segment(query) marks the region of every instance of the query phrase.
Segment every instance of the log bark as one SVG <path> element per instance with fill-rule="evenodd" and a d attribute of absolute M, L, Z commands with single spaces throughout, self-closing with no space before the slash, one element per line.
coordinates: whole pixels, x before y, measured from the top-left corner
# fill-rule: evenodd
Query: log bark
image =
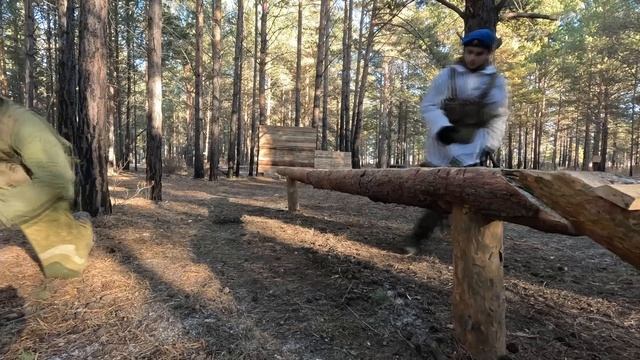
<path fill-rule="evenodd" d="M 492 221 L 472 211 L 467 206 L 455 206 L 451 216 L 452 230 L 454 275 L 453 298 L 453 321 L 455 337 L 478 360 L 492 360 L 506 354 L 505 300 L 503 266 L 503 223 L 499 221 Z"/>
<path fill-rule="evenodd" d="M 545 232 L 588 236 L 635 267 L 640 268 L 640 211 L 627 210 L 602 197 L 596 192 L 596 188 L 607 185 L 625 185 L 640 184 L 638 180 L 600 173 L 554 172 L 488 169 L 439 168 L 427 169 L 338 170 L 280 169 L 279 174 L 319 188 L 366 196 L 375 201 L 415 206 L 449 212 L 457 205 L 466 205 L 476 213 L 492 220 L 501 220 L 531 227 Z"/>

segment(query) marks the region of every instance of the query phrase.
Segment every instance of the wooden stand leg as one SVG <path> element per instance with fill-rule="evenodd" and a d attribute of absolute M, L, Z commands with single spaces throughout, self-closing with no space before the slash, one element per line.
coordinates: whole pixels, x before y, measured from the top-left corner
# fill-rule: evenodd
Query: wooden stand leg
<path fill-rule="evenodd" d="M 288 209 L 290 212 L 294 212 L 298 211 L 298 199 L 297 182 L 291 178 L 287 178 L 287 189 L 288 205 Z"/>
<path fill-rule="evenodd" d="M 489 221 L 465 207 L 455 207 L 451 216 L 452 228 L 454 274 L 453 305 L 454 330 L 456 338 L 470 353 L 475 359 L 482 360 L 489 359 L 494 360 L 506 354 L 505 299 L 504 294 L 503 259 L 503 223 L 499 221 Z"/>

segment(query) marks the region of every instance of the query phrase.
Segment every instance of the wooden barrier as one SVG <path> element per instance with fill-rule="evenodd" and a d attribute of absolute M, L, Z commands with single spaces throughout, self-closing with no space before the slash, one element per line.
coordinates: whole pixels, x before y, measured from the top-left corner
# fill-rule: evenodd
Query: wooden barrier
<path fill-rule="evenodd" d="M 345 152 L 340 152 L 316 150 L 316 129 L 312 128 L 296 127 L 266 126 L 260 126 L 259 145 L 259 156 L 258 163 L 259 171 L 263 173 L 270 173 L 275 172 L 284 167 L 310 168 L 327 169 L 351 169 L 351 153 Z"/>
<path fill-rule="evenodd" d="M 502 220 L 529 226 L 542 231 L 578 236 L 586 235 L 640 270 L 640 213 L 637 209 L 640 202 L 640 181 L 603 173 L 551 172 L 478 168 L 465 168 L 354 170 L 319 170 L 290 168 L 278 170 L 279 174 L 287 177 L 290 210 L 298 211 L 297 181 L 319 188 L 366 196 L 375 201 L 423 207 L 451 213 L 454 268 L 453 309 L 454 335 L 475 359 L 497 359 L 506 353 L 505 301 L 503 271 L 503 229 Z"/>
<path fill-rule="evenodd" d="M 260 126 L 259 141 L 259 156 L 258 163 L 259 171 L 264 172 L 273 171 L 280 167 L 306 167 L 313 168 L 316 148 L 316 128 L 290 127 Z"/>

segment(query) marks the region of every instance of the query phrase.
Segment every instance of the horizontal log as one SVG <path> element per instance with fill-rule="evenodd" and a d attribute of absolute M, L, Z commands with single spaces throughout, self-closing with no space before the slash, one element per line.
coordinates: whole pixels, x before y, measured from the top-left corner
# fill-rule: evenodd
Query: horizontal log
<path fill-rule="evenodd" d="M 598 186 L 620 184 L 634 184 L 633 180 L 607 175 L 585 175 L 581 173 L 529 171 L 476 168 L 394 169 L 368 170 L 319 170 L 292 168 L 279 169 L 278 174 L 318 188 L 365 196 L 375 201 L 415 206 L 450 212 L 455 205 L 466 206 L 487 218 L 525 225 L 542 231 L 570 235 L 586 235 L 640 269 L 640 211 L 629 211 L 599 196 L 594 189 Z"/>
<path fill-rule="evenodd" d="M 524 191 L 513 186 L 502 176 L 499 170 L 483 168 L 470 169 L 458 168 L 419 169 L 345 170 L 316 170 L 291 168 L 278 170 L 279 174 L 313 186 L 317 188 L 332 190 L 368 197 L 374 201 L 410 205 L 450 212 L 454 204 L 468 205 L 476 211 L 487 217 L 526 225 L 546 231 L 575 235 L 573 227 L 558 215 L 538 202 Z"/>

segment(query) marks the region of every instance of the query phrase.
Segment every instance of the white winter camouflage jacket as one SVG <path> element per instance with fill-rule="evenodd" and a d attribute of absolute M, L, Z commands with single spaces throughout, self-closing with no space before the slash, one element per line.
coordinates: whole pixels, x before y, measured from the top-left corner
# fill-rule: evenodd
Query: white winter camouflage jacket
<path fill-rule="evenodd" d="M 508 97 L 505 77 L 498 75 L 493 88 L 489 93 L 486 100 L 488 110 L 494 117 L 486 128 L 477 129 L 474 140 L 469 144 L 457 144 L 445 145 L 436 138 L 437 132 L 442 128 L 451 124 L 442 110 L 443 101 L 450 95 L 450 71 L 455 71 L 457 97 L 461 99 L 473 99 L 478 97 L 488 84 L 496 70 L 495 66 L 488 66 L 484 69 L 476 72 L 471 72 L 462 65 L 454 64 L 442 70 L 433 81 L 421 105 L 421 111 L 427 126 L 427 132 L 425 144 L 425 152 L 427 163 L 431 166 L 468 166 L 478 164 L 483 151 L 487 149 L 494 151 L 501 146 L 508 116 Z"/>

